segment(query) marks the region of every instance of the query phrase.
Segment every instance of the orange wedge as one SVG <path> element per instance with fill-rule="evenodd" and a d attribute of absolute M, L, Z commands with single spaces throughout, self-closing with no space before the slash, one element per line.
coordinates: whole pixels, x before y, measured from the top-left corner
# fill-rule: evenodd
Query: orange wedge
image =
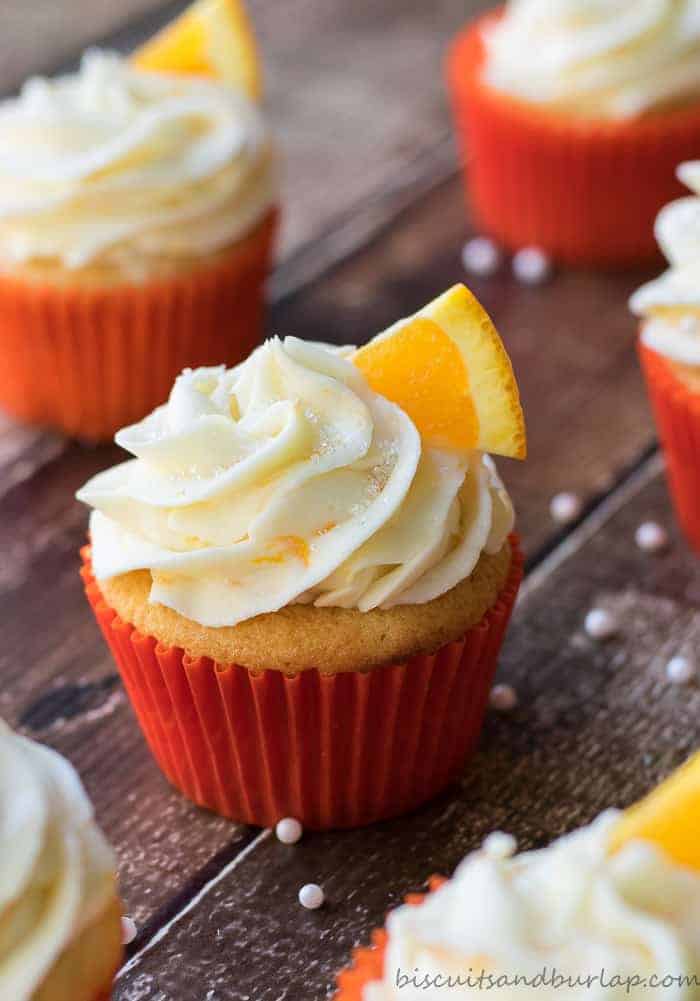
<path fill-rule="evenodd" d="M 679 864 L 700 871 L 700 752 L 698 752 L 644 799 L 626 811 L 612 832 L 611 850 L 616 851 L 632 840 L 646 840 L 658 845 Z"/>
<path fill-rule="evenodd" d="M 240 0 L 197 0 L 183 14 L 165 27 L 133 54 L 132 61 L 137 67 L 149 71 L 205 75 L 218 78 L 247 94 L 254 101 L 259 100 L 262 92 L 262 73 L 255 39 L 246 11 Z"/>
<path fill-rule="evenodd" d="M 372 389 L 396 403 L 411 417 L 426 444 L 452 450 L 476 449 L 523 460 L 526 454 L 526 431 L 517 385 L 509 357 L 489 316 L 469 290 L 462 284 L 452 287 L 412 317 L 398 322 L 355 353 L 352 360 L 363 373 Z"/>

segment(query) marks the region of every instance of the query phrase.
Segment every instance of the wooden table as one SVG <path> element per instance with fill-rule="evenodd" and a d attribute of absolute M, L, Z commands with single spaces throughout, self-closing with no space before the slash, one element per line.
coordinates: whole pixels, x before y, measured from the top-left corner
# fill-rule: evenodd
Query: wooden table
<path fill-rule="evenodd" d="M 115 988 L 118 1001 L 318 1001 L 328 996 L 335 972 L 391 906 L 433 872 L 447 872 L 494 827 L 514 832 L 523 846 L 542 844 L 614 804 L 625 806 L 679 763 L 700 738 L 700 693 L 696 687 L 674 688 L 665 681 L 664 664 L 676 652 L 698 648 L 700 569 L 675 530 L 634 350 L 634 324 L 625 301 L 644 274 L 601 275 L 560 270 L 546 286 L 529 289 L 514 282 L 506 265 L 497 277 L 470 282 L 503 333 L 519 376 L 529 425 L 530 457 L 526 464 L 500 463 L 517 506 L 529 570 L 501 662 L 499 678 L 516 686 L 520 701 L 514 713 L 489 717 L 479 751 L 449 795 L 408 817 L 355 832 L 307 835 L 297 847 L 281 846 L 270 832 L 240 827 L 198 810 L 172 791 L 152 762 L 82 594 L 77 559 L 88 515 L 72 498 L 76 487 L 117 458 L 116 448 L 93 449 L 7 423 L 0 428 L 0 586 L 2 627 L 0 713 L 25 733 L 57 748 L 77 765 L 119 858 L 123 898 L 139 929 Z M 268 62 L 270 112 L 286 156 L 286 223 L 281 260 L 272 284 L 269 331 L 357 344 L 464 277 L 459 252 L 469 234 L 439 68 L 445 43 L 464 17 L 465 1 L 288 0 L 283 4 L 254 0 L 251 4 Z M 28 72 L 70 64 L 78 48 L 113 30 L 109 43 L 127 48 L 183 5 L 134 0 L 123 4 L 5 0 L 1 85 L 8 91 Z M 599 601 L 614 609 L 622 623 L 619 636 L 601 645 L 589 640 L 580 627 L 586 611 Z M 578 491 L 585 503 L 579 522 L 563 530 L 549 517 L 549 498 L 560 489 Z M 659 556 L 644 554 L 634 544 L 635 527 L 651 518 L 670 529 L 671 546 Z M 308 880 L 323 884 L 328 903 L 315 913 L 297 904 L 298 888 Z"/>

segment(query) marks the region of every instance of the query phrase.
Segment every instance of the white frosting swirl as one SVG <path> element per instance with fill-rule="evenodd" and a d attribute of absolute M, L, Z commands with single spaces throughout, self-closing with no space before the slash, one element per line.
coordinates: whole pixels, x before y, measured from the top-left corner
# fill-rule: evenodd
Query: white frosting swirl
<path fill-rule="evenodd" d="M 700 875 L 678 866 L 651 844 L 632 842 L 615 855 L 608 855 L 609 835 L 618 814 L 609 810 L 592 825 L 560 839 L 544 850 L 503 857 L 498 845 L 467 857 L 449 882 L 429 896 L 420 907 L 402 906 L 387 918 L 388 941 L 383 980 L 364 987 L 363 1001 L 428 1001 L 482 997 L 491 991 L 485 978 L 480 989 L 475 982 L 483 970 L 486 976 L 526 977 L 535 986 L 504 984 L 492 993 L 504 1001 L 528 996 L 540 1001 L 576 998 L 604 1001 L 610 999 L 658 997 L 664 1001 L 691 1001 L 700 998 Z M 644 988 L 636 978 L 695 977 L 696 982 Z M 419 981 L 425 976 L 442 978 L 443 986 L 424 989 L 408 983 L 397 984 L 399 970 Z M 563 976 L 593 978 L 589 986 L 554 985 L 551 978 L 554 971 Z M 447 990 L 443 984 L 448 976 L 462 980 Z M 551 980 L 533 981 L 546 967 Z M 626 977 L 633 977 L 629 993 L 626 986 Z"/>
<path fill-rule="evenodd" d="M 14 734 L 0 719 L 0 996 L 7 1001 L 29 1001 L 64 950 L 91 924 L 98 919 L 115 896 L 115 862 L 111 851 L 94 821 L 91 805 L 72 766 L 56 752 Z"/>
<path fill-rule="evenodd" d="M 213 368 L 185 371 L 175 383 L 168 402 L 140 423 L 118 433 L 116 441 L 138 457 L 93 478 L 77 495 L 95 509 L 90 522 L 94 572 L 99 580 L 144 567 L 152 571 L 151 601 L 161 603 L 206 626 L 224 626 L 298 602 L 366 609 L 430 601 L 470 575 L 482 553 L 499 551 L 513 525 L 513 509 L 489 457 L 476 453 L 452 453 L 423 447 L 416 427 L 401 409 L 370 390 L 359 370 L 347 358 L 352 349 L 335 349 L 291 338 L 269 340 L 235 369 Z"/>
<path fill-rule="evenodd" d="M 630 298 L 630 307 L 634 313 L 646 318 L 642 331 L 642 340 L 654 350 L 676 361 L 690 365 L 700 365 L 700 160 L 682 164 L 677 171 L 679 178 L 694 192 L 693 196 L 679 199 L 664 207 L 656 218 L 655 237 L 671 266 L 662 275 L 639 288 Z"/>
<path fill-rule="evenodd" d="M 144 73 L 117 55 L 93 50 L 84 55 L 79 73 L 51 80 L 34 78 L 26 83 L 18 97 L 0 102 L 0 262 L 57 261 L 72 269 L 98 262 L 134 269 L 147 266 L 151 258 L 200 256 L 224 248 L 246 234 L 272 204 L 274 192 L 269 141 L 260 113 L 246 98 L 222 84 L 194 77 Z"/>
<path fill-rule="evenodd" d="M 485 79 L 496 88 L 526 100 L 590 117 L 625 119 L 666 106 L 700 98 L 700 0 L 509 0 L 503 17 L 485 32 L 487 51 Z"/>

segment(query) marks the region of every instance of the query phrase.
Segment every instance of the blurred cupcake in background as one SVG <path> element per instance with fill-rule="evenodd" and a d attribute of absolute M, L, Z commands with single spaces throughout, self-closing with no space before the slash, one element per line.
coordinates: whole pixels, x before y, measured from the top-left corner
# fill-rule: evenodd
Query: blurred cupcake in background
<path fill-rule="evenodd" d="M 534 244 L 565 263 L 601 266 L 621 266 L 653 259 L 657 253 L 652 236 L 653 219 L 662 205 L 680 193 L 673 171 L 678 163 L 697 155 L 700 144 L 700 2 L 696 0 L 640 0 L 636 2 L 573 0 L 558 4 L 543 0 L 513 0 L 468 26 L 453 43 L 448 60 L 448 77 L 469 196 L 478 224 L 512 250 Z"/>
<path fill-rule="evenodd" d="M 409 896 L 407 903 L 390 913 L 384 929 L 374 931 L 372 946 L 355 950 L 352 965 L 340 973 L 334 1001 L 435 1001 L 447 996 L 457 999 L 475 998 L 492 991 L 505 1001 L 515 1001 L 529 995 L 545 1001 L 573 1001 L 589 995 L 603 1001 L 628 997 L 640 1001 L 656 992 L 662 997 L 695 1001 L 700 997 L 700 844 L 697 837 L 697 812 L 700 801 L 700 756 L 696 755 L 647 797 L 623 814 L 609 809 L 590 824 L 556 840 L 541 850 L 516 853 L 516 839 L 498 831 L 488 837 L 480 850 L 467 855 L 450 880 L 432 878 L 429 893 Z"/>
<path fill-rule="evenodd" d="M 31 79 L 16 97 L 0 103 L 0 404 L 20 419 L 88 439 L 107 439 L 121 426 L 138 419 L 166 398 L 174 376 L 184 367 L 241 359 L 261 339 L 265 287 L 276 227 L 274 160 L 269 133 L 255 100 L 260 90 L 253 44 L 244 22 L 225 16 L 232 0 L 206 0 L 203 18 L 198 5 L 130 61 L 112 53 L 89 51 L 75 74 L 51 80 Z M 216 60 L 208 64 L 196 46 L 216 35 Z"/>
<path fill-rule="evenodd" d="M 13 733 L 0 719 L 0 997 L 5 1001 L 104 1001 L 110 997 L 112 980 L 122 958 L 121 906 L 117 895 L 114 856 L 95 823 L 90 803 L 72 766 L 56 752 Z"/>
<path fill-rule="evenodd" d="M 398 323 L 357 352 L 291 338 L 269 340 L 236 369 L 210 368 L 185 372 L 177 379 L 166 405 L 116 437 L 134 458 L 94 477 L 77 496 L 93 508 L 83 570 L 88 599 L 114 656 L 149 745 L 167 777 L 194 801 L 240 821 L 268 826 L 290 815 L 312 828 L 352 827 L 406 812 L 435 795 L 458 776 L 480 733 L 498 655 L 522 575 L 522 558 L 513 529 L 513 507 L 487 452 L 524 458 L 525 426 L 510 361 L 487 315 L 464 286 L 455 286 L 415 315 Z"/>
<path fill-rule="evenodd" d="M 694 548 L 700 552 L 700 160 L 679 166 L 678 176 L 695 194 L 675 201 L 661 211 L 655 225 L 656 238 L 671 267 L 667 271 L 635 292 L 630 301 L 631 310 L 641 318 L 639 352 L 661 442 L 664 450 L 670 487 L 680 523 Z"/>

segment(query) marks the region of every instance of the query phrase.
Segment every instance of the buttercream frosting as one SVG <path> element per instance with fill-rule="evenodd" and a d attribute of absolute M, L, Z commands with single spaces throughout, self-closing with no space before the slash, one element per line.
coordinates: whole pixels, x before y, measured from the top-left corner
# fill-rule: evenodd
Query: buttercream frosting
<path fill-rule="evenodd" d="M 115 53 L 88 50 L 77 73 L 53 79 L 31 78 L 18 96 L 0 102 L 0 264 L 55 261 L 70 269 L 106 263 L 134 271 L 147 268 L 154 258 L 189 258 L 216 252 L 247 234 L 273 203 L 275 188 L 269 137 L 259 110 L 246 98 L 224 84 L 198 77 L 143 72 Z"/>
<path fill-rule="evenodd" d="M 625 119 L 670 105 L 700 99 L 700 0 L 509 0 L 502 17 L 485 31 L 486 49 L 485 79 L 495 88 L 526 100 L 590 117 Z"/>
<path fill-rule="evenodd" d="M 72 766 L 56 752 L 13 733 L 0 719 L 0 997 L 9 1001 L 29 1001 L 63 951 L 91 924 L 98 919 L 115 896 L 115 863 L 112 853 L 94 821 L 91 805 Z"/>
<path fill-rule="evenodd" d="M 619 814 L 609 810 L 591 825 L 553 842 L 548 848 L 512 856 L 503 849 L 503 838 L 488 839 L 482 851 L 471 854 L 460 864 L 452 880 L 428 896 L 422 906 L 402 906 L 391 914 L 387 923 L 388 938 L 383 979 L 365 986 L 362 1001 L 431 1001 L 479 997 L 492 992 L 504 1001 L 530 996 L 540 999 L 585 998 L 595 1001 L 656 996 L 667 1001 L 696 1001 L 700 996 L 700 875 L 675 864 L 654 845 L 634 841 L 612 856 L 608 851 L 610 832 Z M 516 975 L 527 979 L 516 986 L 512 982 Z"/>
<path fill-rule="evenodd" d="M 645 320 L 642 330 L 642 339 L 650 348 L 678 362 L 690 365 L 700 365 L 700 160 L 682 164 L 678 169 L 678 176 L 692 191 L 694 195 L 671 202 L 660 211 L 655 224 L 656 239 L 670 266 L 663 274 L 639 288 L 630 298 L 630 309 Z"/>
<path fill-rule="evenodd" d="M 513 508 L 489 457 L 478 452 L 451 452 L 425 447 L 414 424 L 398 406 L 370 390 L 361 372 L 349 361 L 353 348 L 337 349 L 291 338 L 269 340 L 238 367 L 186 370 L 176 381 L 168 401 L 141 422 L 118 433 L 115 440 L 136 457 L 94 477 L 77 495 L 95 509 L 91 515 L 92 565 L 98 581 L 141 568 L 152 571 L 150 598 L 205 626 L 226 626 L 298 602 L 367 610 L 430 601 L 469 576 L 483 552 L 499 552 L 513 526 Z"/>

